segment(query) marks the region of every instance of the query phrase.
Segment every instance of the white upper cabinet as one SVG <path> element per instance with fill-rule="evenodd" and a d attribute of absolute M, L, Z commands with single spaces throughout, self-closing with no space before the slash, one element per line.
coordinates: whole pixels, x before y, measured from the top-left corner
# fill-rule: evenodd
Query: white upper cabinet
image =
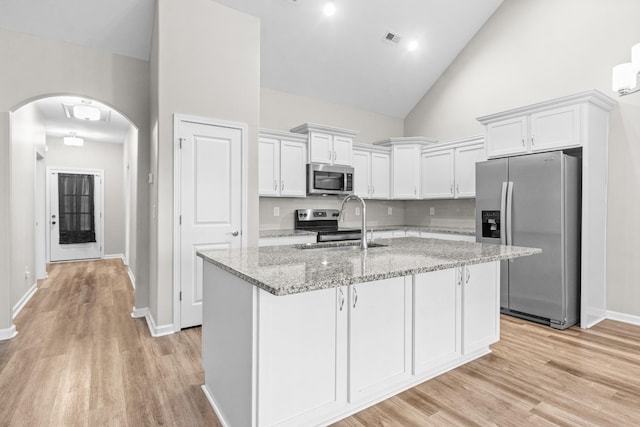
<path fill-rule="evenodd" d="M 420 178 L 421 172 L 421 155 L 423 148 L 433 145 L 437 141 L 423 137 L 404 137 L 400 138 L 392 138 L 372 143 L 377 146 L 390 147 L 391 153 L 391 178 L 390 185 L 392 198 L 404 200 L 411 199 L 418 199 L 421 197 L 420 186 L 421 182 Z"/>
<path fill-rule="evenodd" d="M 306 123 L 290 130 L 291 132 L 304 134 L 308 135 L 309 145 L 309 163 L 321 163 L 333 165 L 339 165 L 352 166 L 352 152 L 353 138 L 357 135 L 357 131 L 309 123 Z"/>
<path fill-rule="evenodd" d="M 259 139 L 259 196 L 306 197 L 306 175 L 307 145 L 306 138 L 300 135 L 266 129 L 261 129 Z"/>
<path fill-rule="evenodd" d="M 595 90 L 570 96 L 477 118 L 485 127 L 487 154 L 488 158 L 503 157 L 528 153 L 549 151 L 579 147 L 582 147 L 589 136 L 586 130 L 586 126 L 589 121 L 589 112 L 593 105 L 604 108 L 609 108 L 607 98 Z"/>
<path fill-rule="evenodd" d="M 530 139 L 531 151 L 533 152 L 554 150 L 560 148 L 565 148 L 576 147 L 580 145 L 580 106 L 576 105 L 559 108 L 531 114 L 530 119 L 531 132 Z"/>
<path fill-rule="evenodd" d="M 455 186 L 454 183 L 454 171 L 455 149 L 445 149 L 447 150 L 426 151 L 422 153 L 421 172 L 421 198 L 453 198 Z"/>
<path fill-rule="evenodd" d="M 354 183 L 353 190 L 355 194 L 366 199 L 370 196 L 370 179 L 371 173 L 370 169 L 371 157 L 371 153 L 367 151 L 356 150 L 354 149 L 353 153 Z"/>
<path fill-rule="evenodd" d="M 483 142 L 466 146 L 462 146 L 455 149 L 455 186 L 454 190 L 456 198 L 475 198 L 475 167 L 476 163 L 486 160 L 486 150 Z"/>
<path fill-rule="evenodd" d="M 371 152 L 371 198 L 378 199 L 386 199 L 390 198 L 390 170 L 391 166 L 390 161 L 390 153 L 383 153 Z"/>
<path fill-rule="evenodd" d="M 487 153 L 488 157 L 500 157 L 526 153 L 529 149 L 527 135 L 528 121 L 528 117 L 517 117 L 487 125 L 486 131 Z"/>
<path fill-rule="evenodd" d="M 390 151 L 388 148 L 372 146 L 371 144 L 354 144 L 353 156 L 354 178 L 354 193 L 364 198 L 379 199 L 386 199 L 390 198 Z"/>
<path fill-rule="evenodd" d="M 422 151 L 421 172 L 421 197 L 426 199 L 449 198 L 475 198 L 475 164 L 486 159 L 485 154 L 485 149 L 482 137 L 471 137 L 437 144 L 438 148 L 429 148 Z"/>

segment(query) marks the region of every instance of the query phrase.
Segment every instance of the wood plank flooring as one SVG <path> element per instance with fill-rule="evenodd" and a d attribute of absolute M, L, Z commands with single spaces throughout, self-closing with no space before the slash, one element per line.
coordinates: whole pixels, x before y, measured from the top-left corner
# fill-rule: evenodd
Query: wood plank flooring
<path fill-rule="evenodd" d="M 49 279 L 39 282 L 39 290 L 15 320 L 19 333 L 13 340 L 0 342 L 0 426 L 221 426 L 199 387 L 205 381 L 200 361 L 201 336 L 199 328 L 192 328 L 170 336 L 151 338 L 145 319 L 131 319 L 130 314 L 134 303 L 132 290 L 125 267 L 119 259 L 48 265 Z"/>
<path fill-rule="evenodd" d="M 220 426 L 200 388 L 204 378 L 200 363 L 200 328 L 193 328 L 165 337 L 151 338 L 144 319 L 132 319 L 133 294 L 126 271 L 119 259 L 49 265 L 49 278 L 39 284 L 39 290 L 15 320 L 19 333 L 13 340 L 0 342 L 0 426 Z M 633 426 L 640 425 L 640 327 L 607 320 L 589 330 L 574 329 L 559 331 L 508 317 L 502 317 L 502 340 L 492 347 L 491 354 L 407 391 L 335 424 L 339 426 L 525 426 Z"/>

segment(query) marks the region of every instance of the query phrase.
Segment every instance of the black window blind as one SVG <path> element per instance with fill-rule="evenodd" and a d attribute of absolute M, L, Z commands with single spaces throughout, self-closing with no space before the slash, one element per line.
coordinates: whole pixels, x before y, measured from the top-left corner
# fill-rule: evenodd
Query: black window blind
<path fill-rule="evenodd" d="M 59 219 L 59 240 L 60 244 L 67 244 L 96 242 L 95 229 L 94 206 L 94 176 L 82 174 L 70 174 L 58 173 Z"/>

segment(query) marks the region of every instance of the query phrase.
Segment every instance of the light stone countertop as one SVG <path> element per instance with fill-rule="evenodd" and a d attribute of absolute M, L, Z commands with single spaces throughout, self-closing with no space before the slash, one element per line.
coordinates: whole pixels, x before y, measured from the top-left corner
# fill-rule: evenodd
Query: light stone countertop
<path fill-rule="evenodd" d="M 367 230 L 380 231 L 406 230 L 436 233 L 455 234 L 461 235 L 475 236 L 475 230 L 473 229 L 453 227 L 437 226 L 425 226 L 403 225 L 383 225 L 379 226 L 375 226 L 367 227 Z M 311 235 L 316 236 L 315 232 L 291 229 L 271 229 L 267 230 L 260 230 L 259 234 L 259 238 L 295 237 L 300 236 Z M 356 228 L 354 227 L 346 227 L 349 228 Z"/>
<path fill-rule="evenodd" d="M 363 251 L 356 247 L 332 249 L 300 249 L 300 245 L 261 247 L 197 252 L 203 259 L 274 295 L 286 295 L 360 283 L 457 267 L 470 264 L 476 264 L 525 256 L 541 253 L 541 249 L 454 241 L 414 237 L 388 239 L 379 239 L 374 242 L 388 246 L 376 247 Z M 350 243 L 340 243 L 344 247 Z"/>

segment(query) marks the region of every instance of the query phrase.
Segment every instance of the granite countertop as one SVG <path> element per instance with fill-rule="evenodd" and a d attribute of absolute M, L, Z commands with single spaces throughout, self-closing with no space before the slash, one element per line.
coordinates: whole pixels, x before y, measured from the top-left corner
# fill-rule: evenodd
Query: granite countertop
<path fill-rule="evenodd" d="M 270 230 L 260 230 L 259 234 L 259 238 L 270 238 L 287 237 L 310 236 L 315 236 L 318 234 L 315 232 L 302 230 L 290 229 L 274 229 Z"/>
<path fill-rule="evenodd" d="M 377 239 L 376 243 L 388 246 L 370 248 L 366 252 L 354 247 L 323 249 L 300 249 L 303 245 L 261 247 L 197 252 L 203 259 L 274 295 L 285 295 L 342 286 L 463 266 L 532 255 L 543 252 L 540 249 L 414 237 L 388 239 Z M 339 243 L 340 247 L 354 243 Z"/>
<path fill-rule="evenodd" d="M 383 225 L 379 226 L 373 226 L 367 227 L 367 230 L 380 231 L 407 230 L 428 232 L 435 233 L 455 234 L 462 235 L 475 236 L 475 230 L 466 228 L 439 226 L 425 226 L 403 225 Z M 291 229 L 273 229 L 271 230 L 260 230 L 259 234 L 259 238 L 295 237 L 309 235 L 316 236 L 315 232 Z"/>

